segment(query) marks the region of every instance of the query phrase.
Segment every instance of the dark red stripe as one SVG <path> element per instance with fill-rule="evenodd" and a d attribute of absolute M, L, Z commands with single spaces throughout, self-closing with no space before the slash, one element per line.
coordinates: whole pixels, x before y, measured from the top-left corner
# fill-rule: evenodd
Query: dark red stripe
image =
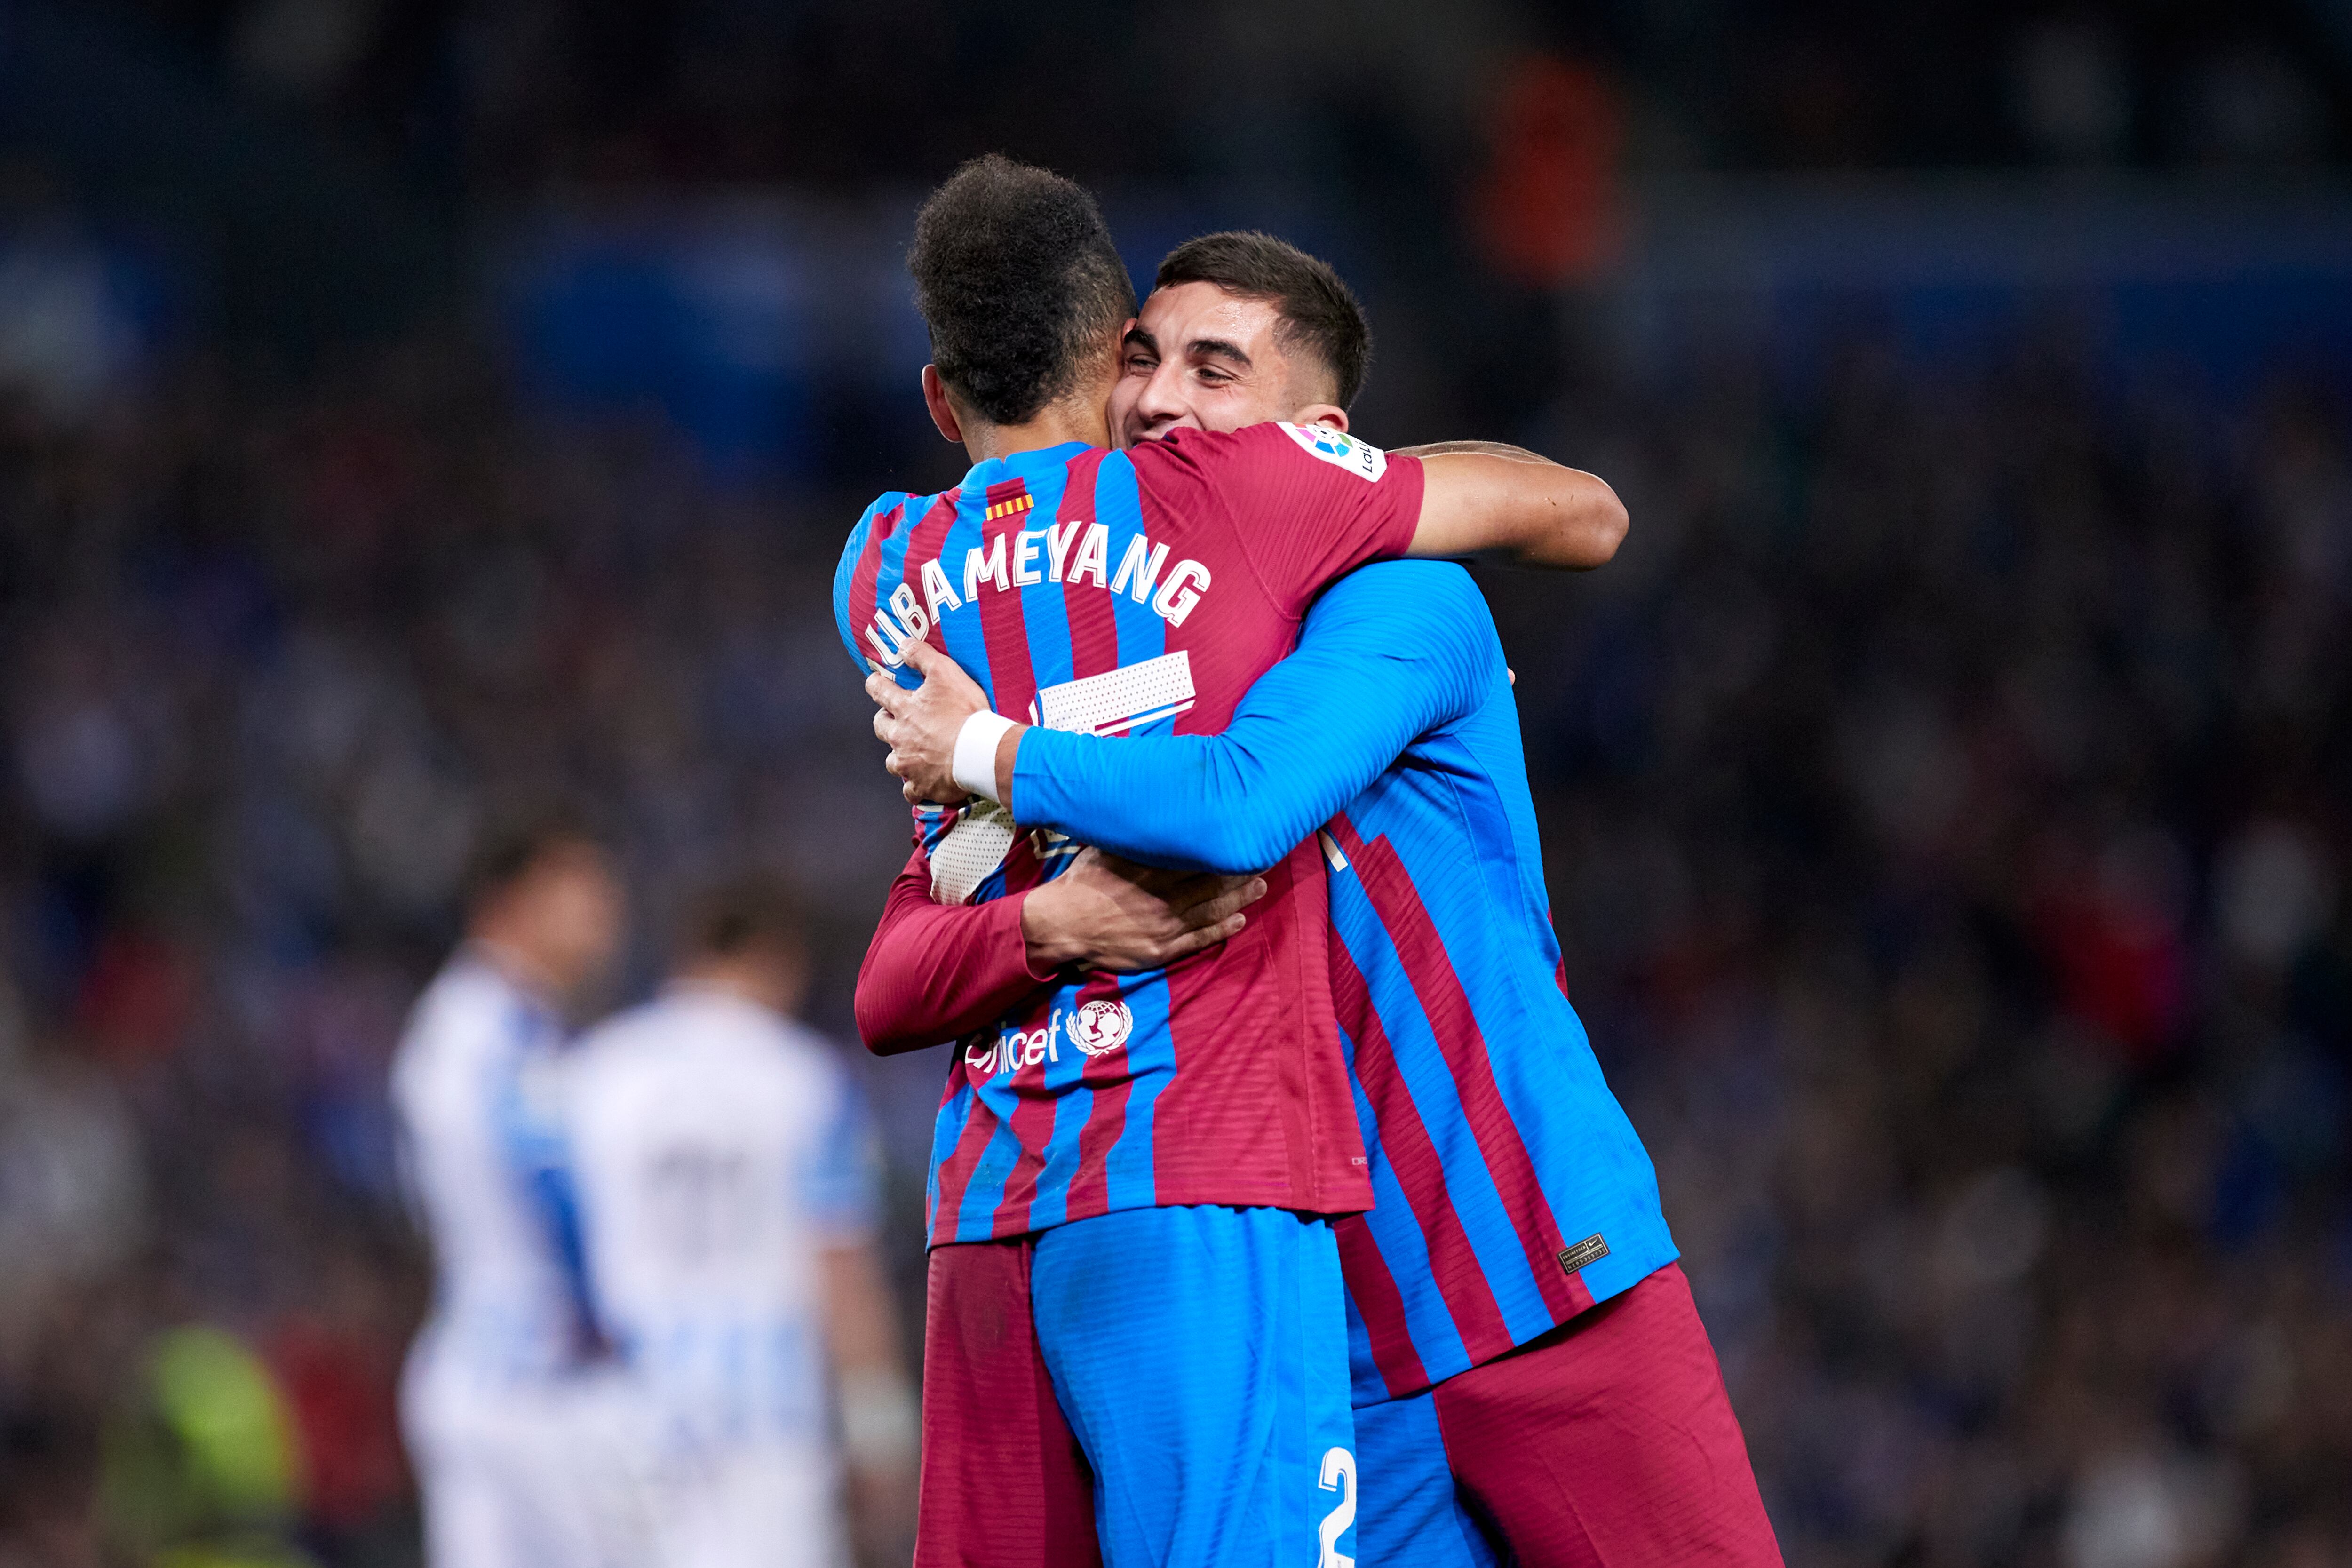
<path fill-rule="evenodd" d="M 1016 1100 L 1012 1123 L 1020 1152 L 991 1222 L 992 1236 L 1019 1235 L 1029 1228 L 1025 1209 L 1034 1197 L 1034 1184 L 1042 1165 L 1045 1141 L 1051 1136 L 1052 1100 L 1040 1102 L 1025 1097 Z M 1038 858 L 1030 837 L 1017 837 L 1003 866 L 1005 897 L 1013 897 L 1044 882 L 1045 863 Z M 1001 1021 L 995 1030 L 999 1036 L 1007 1024 L 1034 1029 L 1041 1020 L 1034 1010 L 1029 1015 Z M 1043 1132 L 1037 1127 L 1040 1105 L 1045 1112 Z M 1042 1011 L 1045 1018 L 1050 1019 L 1050 1000 Z"/>
<path fill-rule="evenodd" d="M 1366 982 L 1344 944 L 1335 938 L 1330 944 L 1331 985 L 1338 1018 L 1355 1044 L 1354 1071 L 1374 1112 L 1381 1147 L 1423 1233 L 1433 1276 L 1473 1363 L 1510 1349 L 1515 1342 L 1447 1190 L 1443 1163 L 1396 1066 L 1393 1050 L 1375 1010 Z"/>
<path fill-rule="evenodd" d="M 1348 1289 L 1366 1326 L 1371 1356 L 1391 1395 L 1403 1397 L 1431 1384 L 1410 1335 L 1402 1294 L 1365 1217 L 1353 1214 L 1333 1222 Z"/>
<path fill-rule="evenodd" d="M 1353 867 L 1400 959 L 1454 1080 L 1465 1115 L 1525 1252 L 1538 1292 L 1561 1320 L 1591 1304 L 1590 1291 L 1561 1269 L 1557 1258 L 1564 1243 L 1534 1171 L 1532 1160 L 1500 1095 L 1475 1014 L 1445 952 L 1443 941 L 1401 860 L 1385 837 L 1366 843 L 1343 813 L 1328 825 Z M 1391 1136 L 1385 1116 L 1380 1121 L 1384 1146 Z"/>
<path fill-rule="evenodd" d="M 957 1219 L 969 1184 L 997 1127 L 998 1120 L 974 1088 L 971 1110 L 956 1147 L 940 1169 L 937 1202 L 932 1216 L 931 1239 L 935 1245 L 959 1240 Z M 959 1054 L 950 1079 L 951 1089 L 960 1080 L 969 1082 L 969 1069 Z M 966 1047 L 961 1041 L 955 1047 L 960 1054 Z"/>
<path fill-rule="evenodd" d="M 852 576 L 848 598 L 848 613 L 851 622 L 851 636 L 864 652 L 870 652 L 870 646 L 865 642 L 865 630 L 872 626 L 877 605 L 877 587 L 881 545 L 894 529 L 902 509 L 893 508 L 873 519 Z"/>
<path fill-rule="evenodd" d="M 1029 1211 L 1036 1194 L 1038 1179 L 1044 1168 L 1045 1149 L 1052 1136 L 1057 1097 L 1036 1092 L 1047 1062 L 1034 1068 L 1017 1068 L 1011 1079 L 1017 1096 L 1010 1123 L 1020 1151 L 992 1218 L 992 1234 L 1000 1237 L 1022 1234 L 1030 1228 Z"/>
<path fill-rule="evenodd" d="M 901 581 L 911 588 L 919 605 L 926 598 L 920 569 L 925 561 L 936 560 L 947 536 L 956 521 L 960 490 L 950 490 L 940 495 L 911 533 L 901 566 Z M 944 652 L 946 640 L 937 626 L 928 628 L 926 639 Z"/>
<path fill-rule="evenodd" d="M 991 581 L 978 587 L 977 598 L 989 664 L 989 683 L 995 710 L 1005 717 L 1025 721 L 1036 689 L 1022 605 L 1023 589 L 1010 582 L 1012 539 L 1031 514 L 1024 510 L 983 524 L 982 544 L 984 549 L 999 537 L 1004 538 L 1008 587 L 1000 591 Z"/>
<path fill-rule="evenodd" d="M 1101 673 L 1118 668 L 1118 647 L 1116 613 L 1106 584 L 1090 581 L 1081 587 L 1068 581 L 1067 568 L 1076 556 L 1078 543 L 1074 541 L 1065 561 L 1064 590 L 1073 655 L 1074 679 Z M 1097 471 L 1108 452 L 1095 448 L 1074 461 L 1067 467 L 1066 486 L 1056 521 L 1082 530 L 1096 519 L 1095 492 Z"/>

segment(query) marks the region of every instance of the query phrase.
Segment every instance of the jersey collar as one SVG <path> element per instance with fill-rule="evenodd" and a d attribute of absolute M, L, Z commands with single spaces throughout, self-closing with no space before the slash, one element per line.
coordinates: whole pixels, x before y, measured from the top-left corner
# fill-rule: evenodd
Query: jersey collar
<path fill-rule="evenodd" d="M 961 488 L 969 492 L 984 490 L 987 486 L 1015 478 L 1024 479 L 1063 468 L 1080 455 L 1094 448 L 1087 442 L 1072 441 L 1044 447 L 1030 449 L 983 461 L 970 469 Z"/>

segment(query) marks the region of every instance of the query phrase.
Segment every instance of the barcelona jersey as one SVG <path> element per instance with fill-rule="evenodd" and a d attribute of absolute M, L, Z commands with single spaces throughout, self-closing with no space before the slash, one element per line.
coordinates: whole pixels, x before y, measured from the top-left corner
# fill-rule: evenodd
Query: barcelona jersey
<path fill-rule="evenodd" d="M 1189 431 L 1121 453 L 1070 444 L 981 462 L 957 488 L 933 496 L 884 495 L 866 511 L 845 544 L 835 584 L 838 627 L 857 665 L 900 668 L 907 641 L 925 637 L 969 671 L 1001 714 L 1051 729 L 1101 735 L 1207 734 L 1223 729 L 1245 689 L 1293 646 L 1302 615 L 1321 588 L 1362 563 L 1404 553 L 1419 520 L 1421 465 L 1319 427 L 1266 424 L 1223 435 Z M 1328 984 L 1327 888 L 1313 843 L 1299 842 L 1269 865 L 1267 892 L 1234 941 L 1158 972 L 1066 976 L 1015 1014 L 959 1043 L 936 1128 L 928 1193 L 931 1243 L 1005 1237 L 1118 1209 L 1178 1205 L 1267 1205 L 1332 1215 L 1368 1207 L 1370 1189 Z M 988 803 L 917 812 L 917 843 L 942 901 L 984 901 L 1020 893 L 1066 870 L 1081 844 L 1054 831 L 1022 832 Z"/>
<path fill-rule="evenodd" d="M 1650 1158 L 1606 1082 L 1563 985 L 1508 670 L 1483 597 L 1460 567 L 1420 563 L 1370 567 L 1337 584 L 1314 606 L 1297 651 L 1253 688 L 1221 736 L 1099 746 L 1049 733 L 1024 738 L 1013 790 L 1025 817 L 1084 832 L 1108 849 L 1153 864 L 1213 871 L 1253 868 L 1317 824 L 1329 889 L 1331 991 L 1350 1064 L 1377 1205 L 1339 1225 L 1357 1405 L 1410 1394 L 1510 1351 L 1675 1259 Z"/>

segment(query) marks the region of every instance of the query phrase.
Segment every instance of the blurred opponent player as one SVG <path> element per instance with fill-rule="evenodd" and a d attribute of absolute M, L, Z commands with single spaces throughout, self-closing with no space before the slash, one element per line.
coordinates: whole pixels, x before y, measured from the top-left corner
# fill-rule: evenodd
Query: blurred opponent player
<path fill-rule="evenodd" d="M 953 1063 L 933 1148 L 919 1563 L 1084 1561 L 1092 1540 L 1038 1536 L 1057 1501 L 1093 1491 L 1103 1553 L 1115 1565 L 1334 1563 L 1352 1550 L 1353 1481 L 1342 1289 L 1328 1215 L 1364 1208 L 1370 1196 L 1325 981 L 1323 879 L 1309 845 L 1269 871 L 1261 911 L 1232 943 L 1166 970 L 1070 981 L 977 1034 Z M 1332 431 L 1269 425 L 1231 435 L 1192 431 L 1128 455 L 1102 451 L 1132 288 L 1090 197 L 1045 173 L 990 158 L 969 165 L 926 202 L 909 260 L 935 354 L 924 385 L 935 423 L 976 462 L 961 486 L 936 497 L 883 496 L 852 531 L 836 580 L 836 611 L 852 657 L 898 666 L 910 643 L 935 637 L 989 688 L 996 710 L 1137 732 L 1221 728 L 1247 683 L 1286 652 L 1313 595 L 1349 568 L 1382 556 L 1513 546 L 1541 564 L 1593 565 L 1613 550 L 1623 515 L 1605 484 L 1571 469 L 1478 456 L 1392 459 Z M 1057 877 L 1078 847 L 1057 837 L 1016 837 L 1003 815 L 958 811 L 921 818 L 918 859 L 947 899 L 993 900 Z"/>
<path fill-rule="evenodd" d="M 621 888 L 605 849 L 575 825 L 548 821 L 498 834 L 486 845 L 469 880 L 465 942 L 416 1005 L 393 1065 L 392 1089 L 405 1175 L 432 1242 L 436 1271 L 435 1304 L 408 1359 L 401 1393 L 403 1422 L 422 1493 L 429 1568 L 596 1568 L 611 1561 L 604 1482 L 586 1457 L 579 1376 L 595 1349 L 556 1108 L 563 1004 L 604 970 L 617 948 L 623 914 Z"/>
<path fill-rule="evenodd" d="M 676 976 L 660 996 L 592 1030 L 566 1067 L 565 1100 L 592 1293 L 621 1363 L 651 1534 L 650 1568 L 836 1568 L 849 1561 L 841 1500 L 844 1446 L 871 1537 L 898 1529 L 912 1510 L 917 1414 L 898 1347 L 894 1308 L 873 1246 L 877 1203 L 874 1143 L 859 1103 L 829 1044 L 793 1020 L 806 973 L 799 916 L 783 888 L 754 877 L 713 890 L 698 901 L 685 931 Z M 835 1440 L 828 1384 L 838 1390 L 843 1441 Z"/>
<path fill-rule="evenodd" d="M 1273 863 L 1318 826 L 1330 883 L 1332 991 L 1349 1052 L 1379 1206 L 1342 1221 L 1361 1487 L 1358 1528 L 1362 1561 L 1391 1565 L 1776 1564 L 1780 1558 L 1706 1334 L 1677 1266 L 1646 1153 L 1608 1089 L 1562 991 L 1509 677 L 1484 600 L 1458 567 L 1398 563 L 1364 568 L 1331 587 L 1310 613 L 1297 651 L 1255 685 L 1222 737 L 1117 741 L 1020 729 L 1003 737 L 991 794 L 1025 826 L 1061 831 L 1160 867 L 1242 874 Z M 1296 415 L 1305 400 L 1351 401 L 1369 335 L 1347 291 L 1322 264 L 1266 236 L 1218 234 L 1172 251 L 1134 331 L 1112 409 L 1127 439 Z M 887 1037 L 940 1038 L 958 1012 L 1003 1007 L 1035 984 L 1024 944 L 992 941 L 981 910 L 933 907 L 901 886 L 860 980 L 860 1026 Z M 883 727 L 895 772 L 929 799 L 956 795 L 955 738 L 985 700 L 953 666 L 922 647 L 908 652 L 930 678 L 918 694 L 877 679 L 868 689 L 900 719 Z M 1030 948 L 1125 961 L 1150 939 L 1121 927 L 1140 887 L 1120 902 L 1098 900 L 1081 927 L 1041 898 L 1022 922 Z M 910 984 L 910 952 L 948 986 Z M 1184 928 L 1171 909 L 1157 930 Z"/>

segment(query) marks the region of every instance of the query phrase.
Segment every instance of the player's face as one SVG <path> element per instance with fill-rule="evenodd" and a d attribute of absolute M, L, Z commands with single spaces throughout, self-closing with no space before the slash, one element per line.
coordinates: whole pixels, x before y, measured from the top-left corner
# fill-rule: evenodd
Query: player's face
<path fill-rule="evenodd" d="M 585 985 L 602 973 L 615 955 L 623 933 L 624 899 L 617 875 L 604 851 L 580 845 L 553 852 L 516 888 L 536 955 L 556 984 L 568 993 Z"/>
<path fill-rule="evenodd" d="M 1275 339 L 1279 315 L 1272 301 L 1236 297 L 1210 283 L 1193 281 L 1153 291 L 1122 346 L 1121 374 L 1111 392 L 1108 411 L 1112 437 L 1120 447 L 1163 437 L 1178 427 L 1226 432 L 1292 416 L 1292 366 Z"/>

